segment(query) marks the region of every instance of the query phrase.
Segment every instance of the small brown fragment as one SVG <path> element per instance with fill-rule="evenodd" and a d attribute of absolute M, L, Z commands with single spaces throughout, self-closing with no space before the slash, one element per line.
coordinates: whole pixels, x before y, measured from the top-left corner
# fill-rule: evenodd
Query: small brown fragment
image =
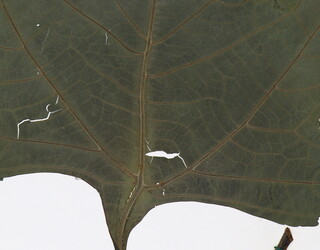
<path fill-rule="evenodd" d="M 291 232 L 289 228 L 286 228 L 284 232 L 280 241 L 275 249 L 286 250 L 287 250 L 288 247 L 293 240 L 293 238 Z"/>

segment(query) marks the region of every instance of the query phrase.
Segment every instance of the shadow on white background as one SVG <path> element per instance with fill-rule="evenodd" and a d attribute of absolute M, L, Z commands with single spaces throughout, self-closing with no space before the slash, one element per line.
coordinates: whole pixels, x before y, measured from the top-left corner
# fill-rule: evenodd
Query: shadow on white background
<path fill-rule="evenodd" d="M 98 192 L 85 182 L 66 175 L 44 173 L 24 175 L 4 179 L 0 184 L 0 239 L 1 249 L 10 250 L 108 250 L 114 249 L 107 229 L 101 202 Z M 159 206 L 149 212 L 140 224 L 136 226 L 129 237 L 128 250 L 201 250 L 205 249 L 238 250 L 272 250 L 282 236 L 285 226 L 261 219 L 227 207 L 190 202 L 180 202 Z M 287 250 L 320 249 L 320 226 L 312 228 L 308 227 L 290 228 L 295 239 Z"/>

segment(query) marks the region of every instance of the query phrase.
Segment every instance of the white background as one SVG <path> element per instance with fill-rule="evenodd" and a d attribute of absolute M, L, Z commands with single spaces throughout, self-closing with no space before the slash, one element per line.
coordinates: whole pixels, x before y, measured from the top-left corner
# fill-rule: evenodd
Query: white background
<path fill-rule="evenodd" d="M 4 179 L 0 184 L 0 247 L 4 250 L 112 250 L 113 246 L 106 225 L 100 198 L 96 190 L 83 181 L 70 176 L 55 174 L 28 174 Z M 138 224 L 129 237 L 128 250 L 204 250 L 208 249 L 231 250 L 272 250 L 282 236 L 285 226 L 252 216 L 231 208 L 220 206 L 189 202 L 180 202 L 159 206 L 149 212 L 140 224 Z M 320 249 L 320 226 L 311 228 L 306 227 L 290 228 L 295 239 L 287 250 Z"/>

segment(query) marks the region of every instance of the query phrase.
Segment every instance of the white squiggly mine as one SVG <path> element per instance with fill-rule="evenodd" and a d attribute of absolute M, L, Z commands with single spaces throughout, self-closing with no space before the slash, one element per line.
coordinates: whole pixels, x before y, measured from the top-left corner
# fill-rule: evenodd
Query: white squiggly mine
<path fill-rule="evenodd" d="M 46 110 L 48 113 L 46 117 L 42 118 L 34 119 L 30 119 L 28 118 L 23 120 L 18 123 L 17 124 L 17 139 L 19 139 L 20 135 L 20 125 L 26 122 L 30 122 L 33 123 L 38 122 L 42 122 L 48 120 L 50 118 L 51 114 L 55 113 L 61 110 L 62 109 L 60 109 L 53 111 L 49 111 L 49 106 L 52 104 L 47 104 L 46 106 Z M 57 105 L 59 100 L 59 96 L 58 96 L 55 102 L 55 105 Z"/>

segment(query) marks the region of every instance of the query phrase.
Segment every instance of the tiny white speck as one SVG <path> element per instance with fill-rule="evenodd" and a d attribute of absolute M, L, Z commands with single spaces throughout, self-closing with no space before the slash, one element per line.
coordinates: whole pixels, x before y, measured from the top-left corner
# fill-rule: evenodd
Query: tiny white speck
<path fill-rule="evenodd" d="M 38 24 L 36 24 L 37 27 L 41 27 L 40 26 L 39 22 Z"/>
<path fill-rule="evenodd" d="M 108 35 L 106 31 L 105 34 L 105 44 L 108 45 Z"/>
<path fill-rule="evenodd" d="M 46 121 L 50 118 L 51 114 L 53 114 L 61 110 L 61 109 L 56 110 L 52 111 L 49 111 L 49 108 L 50 104 L 47 104 L 45 108 L 47 112 L 47 116 L 43 118 L 35 119 L 30 119 L 28 118 L 23 120 L 17 124 L 17 139 L 19 139 L 20 133 L 20 125 L 26 122 L 34 123 L 39 122 Z M 57 101 L 56 102 L 57 104 Z"/>

